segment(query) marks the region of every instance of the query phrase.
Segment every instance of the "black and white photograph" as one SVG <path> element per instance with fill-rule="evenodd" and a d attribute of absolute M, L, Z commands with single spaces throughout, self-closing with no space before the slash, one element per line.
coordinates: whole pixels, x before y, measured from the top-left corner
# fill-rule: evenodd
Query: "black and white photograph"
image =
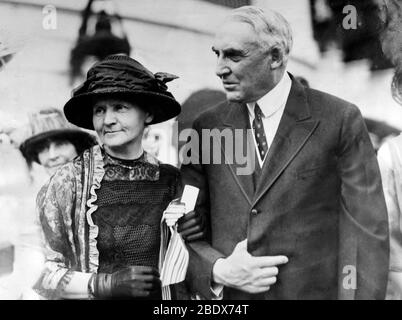
<path fill-rule="evenodd" d="M 206 314 L 246 316 L 255 300 L 402 300 L 402 0 L 4 0 L 0 0 L 0 300 L 134 300 L 154 302 L 149 315 L 187 317 Z"/>

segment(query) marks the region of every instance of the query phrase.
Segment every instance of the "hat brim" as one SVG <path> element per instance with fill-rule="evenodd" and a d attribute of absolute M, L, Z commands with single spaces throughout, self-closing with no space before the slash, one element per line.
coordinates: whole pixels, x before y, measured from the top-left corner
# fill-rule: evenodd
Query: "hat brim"
<path fill-rule="evenodd" d="M 116 97 L 125 99 L 150 112 L 153 116 L 153 120 L 148 124 L 154 124 L 164 122 L 177 116 L 181 110 L 181 106 L 175 99 L 165 95 L 146 91 L 106 91 L 102 92 L 93 92 L 81 94 L 71 98 L 64 106 L 64 113 L 68 121 L 80 127 L 85 128 L 90 130 L 94 130 L 92 118 L 93 112 L 93 104 L 96 99 L 110 97 Z"/>
<path fill-rule="evenodd" d="M 82 141 L 82 143 L 88 142 L 88 147 L 90 146 L 88 141 L 94 141 L 95 137 L 92 135 L 82 130 L 74 129 L 60 129 L 56 130 L 52 130 L 35 135 L 29 138 L 23 142 L 20 146 L 20 150 L 24 156 L 28 161 L 34 161 L 38 162 L 37 155 L 38 153 L 37 146 L 43 142 L 48 139 L 58 139 L 58 138 L 69 141 Z"/>

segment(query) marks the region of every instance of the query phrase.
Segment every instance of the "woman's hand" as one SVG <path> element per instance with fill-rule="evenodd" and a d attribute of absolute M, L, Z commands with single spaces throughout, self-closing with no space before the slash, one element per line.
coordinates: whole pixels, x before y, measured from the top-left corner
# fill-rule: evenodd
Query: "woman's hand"
<path fill-rule="evenodd" d="M 103 298 L 118 297 L 149 298 L 156 295 L 160 290 L 161 284 L 158 271 L 154 268 L 146 266 L 131 266 L 115 272 L 111 274 L 102 273 L 96 274 L 95 285 L 95 296 Z"/>
<path fill-rule="evenodd" d="M 206 227 L 205 222 L 203 216 L 195 211 L 190 211 L 190 212 L 181 217 L 178 221 L 178 225 L 177 229 L 178 231 L 186 242 L 189 242 L 205 238 L 206 234 Z"/>

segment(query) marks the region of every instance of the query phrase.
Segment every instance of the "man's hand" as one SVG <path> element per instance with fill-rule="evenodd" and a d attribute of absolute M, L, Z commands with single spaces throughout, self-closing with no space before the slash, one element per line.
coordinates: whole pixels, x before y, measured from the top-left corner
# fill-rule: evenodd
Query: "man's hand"
<path fill-rule="evenodd" d="M 103 298 L 118 297 L 143 297 L 141 298 L 151 297 L 158 293 L 161 287 L 161 283 L 158 271 L 154 268 L 146 266 L 130 266 L 110 274 L 101 273 L 97 274 L 95 282 L 95 296 Z"/>
<path fill-rule="evenodd" d="M 204 238 L 206 234 L 206 227 L 204 221 L 201 214 L 197 213 L 194 211 L 190 211 L 178 220 L 178 231 L 186 242 L 190 242 Z"/>
<path fill-rule="evenodd" d="M 288 262 L 288 258 L 285 256 L 268 256 L 254 257 L 249 254 L 247 250 L 247 238 L 237 244 L 231 255 L 226 258 L 218 259 L 213 267 L 213 274 L 214 282 L 230 287 L 250 293 L 261 293 L 269 290 L 271 285 L 272 285 L 277 281 L 276 276 L 279 271 L 277 266 Z"/>

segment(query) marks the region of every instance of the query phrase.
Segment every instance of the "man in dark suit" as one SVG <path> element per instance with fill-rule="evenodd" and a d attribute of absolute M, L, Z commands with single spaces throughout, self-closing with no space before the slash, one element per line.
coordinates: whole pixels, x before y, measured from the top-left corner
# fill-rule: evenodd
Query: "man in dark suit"
<path fill-rule="evenodd" d="M 210 239 L 189 244 L 190 260 L 187 278 L 193 292 L 204 298 L 243 299 L 384 299 L 386 286 L 389 248 L 387 215 L 377 161 L 362 117 L 357 107 L 336 97 L 303 86 L 286 71 L 288 56 L 292 46 L 292 34 L 287 21 L 278 13 L 249 6 L 234 10 L 224 21 L 217 33 L 212 48 L 217 57 L 216 73 L 223 83 L 228 101 L 204 112 L 193 124 L 200 141 L 200 148 L 190 148 L 191 161 L 183 162 L 182 170 L 183 182 L 201 188 L 196 209 L 207 217 Z M 217 132 L 222 133 L 221 148 L 216 148 L 210 141 Z M 239 161 L 239 151 L 246 152 L 248 162 Z M 244 167 L 255 168 L 247 173 Z M 216 163 L 221 155 L 223 161 Z"/>

